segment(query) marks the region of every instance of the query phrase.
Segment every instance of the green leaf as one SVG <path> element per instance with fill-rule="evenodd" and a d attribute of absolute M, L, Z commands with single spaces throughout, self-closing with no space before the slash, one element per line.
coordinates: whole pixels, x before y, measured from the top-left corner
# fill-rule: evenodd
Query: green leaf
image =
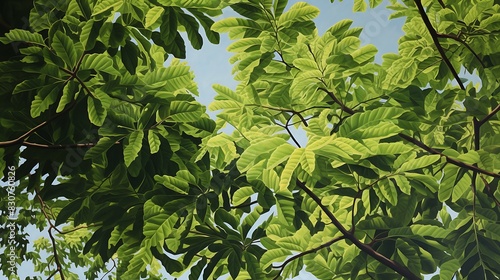
<path fill-rule="evenodd" d="M 367 4 L 366 4 L 365 0 L 354 0 L 353 11 L 354 12 L 365 12 L 367 8 Z"/>
<path fill-rule="evenodd" d="M 314 171 L 316 167 L 316 161 L 315 154 L 313 151 L 306 149 L 305 148 L 303 156 L 301 157 L 300 164 L 303 170 L 305 170 L 308 174 L 312 176 Z"/>
<path fill-rule="evenodd" d="M 262 256 L 260 260 L 261 267 L 266 268 L 275 262 L 281 262 L 285 260 L 287 256 L 291 254 L 289 250 L 281 248 L 275 248 L 277 249 L 272 249 L 265 252 Z"/>
<path fill-rule="evenodd" d="M 12 93 L 12 94 L 16 94 L 22 92 L 37 90 L 46 86 L 39 78 L 35 79 L 26 80 L 18 84 L 17 84 Z"/>
<path fill-rule="evenodd" d="M 31 104 L 31 109 L 30 111 L 31 117 L 35 118 L 48 109 L 51 105 L 55 103 L 63 85 L 63 83 L 60 82 L 56 83 L 47 85 L 40 89 Z"/>
<path fill-rule="evenodd" d="M 373 110 L 355 114 L 347 119 L 342 125 L 339 130 L 339 136 L 344 136 L 348 135 L 353 132 L 357 129 L 362 128 L 366 128 L 370 127 L 379 122 L 383 120 L 387 120 L 391 121 L 396 118 L 402 115 L 405 111 L 401 108 L 396 108 L 394 107 L 390 108 L 386 107 L 382 107 Z"/>
<path fill-rule="evenodd" d="M 295 149 L 292 145 L 288 143 L 284 143 L 276 148 L 275 149 L 271 154 L 267 162 L 267 167 L 268 169 L 272 169 L 287 160 Z"/>
<path fill-rule="evenodd" d="M 155 24 L 158 20 L 163 14 L 165 10 L 164 9 L 164 8 L 160 6 L 156 6 L 150 9 L 149 9 L 145 17 L 145 21 L 144 26 L 146 28 L 148 28 Z"/>
<path fill-rule="evenodd" d="M 153 257 L 151 251 L 148 246 L 143 246 L 135 253 L 131 259 L 129 264 L 125 272 L 122 276 L 127 279 L 135 279 L 140 278 L 141 272 L 145 271 L 149 263 L 152 261 Z"/>
<path fill-rule="evenodd" d="M 256 160 L 260 155 L 268 153 L 280 146 L 286 143 L 285 139 L 274 137 L 273 138 L 267 139 L 253 143 L 241 154 L 241 156 L 237 162 L 237 166 L 240 171 L 243 172 L 247 170 L 254 164 Z"/>
<path fill-rule="evenodd" d="M 457 272 L 459 270 L 460 266 L 459 260 L 455 259 L 451 259 L 447 261 L 440 265 L 439 279 L 442 280 L 447 280 L 452 279 Z"/>
<path fill-rule="evenodd" d="M 127 70 L 131 75 L 135 75 L 137 66 L 138 66 L 139 50 L 138 46 L 128 39 L 125 44 L 121 49 L 121 60 Z"/>
<path fill-rule="evenodd" d="M 196 264 L 197 265 L 192 266 L 190 271 L 189 280 L 197 280 L 201 278 L 201 274 L 203 270 L 207 263 L 207 259 L 206 257 L 202 257 Z"/>
<path fill-rule="evenodd" d="M 293 65 L 300 69 L 300 70 L 305 71 L 314 70 L 318 70 L 318 66 L 316 62 L 314 60 L 303 58 L 298 58 L 293 61 Z"/>
<path fill-rule="evenodd" d="M 281 174 L 280 182 L 279 184 L 280 190 L 286 190 L 288 187 L 292 178 L 292 176 L 299 163 L 304 155 L 304 149 L 302 148 L 296 148 L 292 153 L 285 166 L 282 173 Z"/>
<path fill-rule="evenodd" d="M 67 204 L 64 208 L 61 209 L 57 216 L 55 223 L 57 225 L 67 222 L 69 218 L 75 214 L 81 207 L 84 201 L 84 199 L 80 198 L 81 199 L 76 199 Z"/>
<path fill-rule="evenodd" d="M 373 139 L 383 139 L 388 138 L 397 134 L 403 131 L 403 129 L 391 122 L 384 121 L 369 127 L 356 131 L 357 133 L 350 133 L 349 136 L 350 138 Z M 361 132 L 361 137 L 357 135 Z"/>
<path fill-rule="evenodd" d="M 259 24 L 252 20 L 243 19 L 241 18 L 230 17 L 221 20 L 217 22 L 212 25 L 212 30 L 223 33 L 224 32 L 228 32 L 236 28 L 246 28 L 261 31 L 261 28 Z"/>
<path fill-rule="evenodd" d="M 228 256 L 228 263 L 232 265 L 228 265 L 228 269 L 232 278 L 234 279 L 238 278 L 237 277 L 240 273 L 242 263 L 241 262 L 241 256 L 240 258 L 241 253 L 239 254 L 236 253 L 234 250 L 230 252 Z"/>
<path fill-rule="evenodd" d="M 71 103 L 74 99 L 75 95 L 79 90 L 79 84 L 73 80 L 69 80 L 63 89 L 63 93 L 55 113 L 59 113 L 63 111 L 67 104 Z"/>
<path fill-rule="evenodd" d="M 95 16 L 105 12 L 111 9 L 115 9 L 115 8 L 120 6 L 123 4 L 123 0 L 99 0 L 95 6 L 94 6 L 92 15 Z"/>
<path fill-rule="evenodd" d="M 147 73 L 144 77 L 143 81 L 150 87 L 154 88 L 158 87 L 162 87 L 162 89 L 170 92 L 174 92 L 178 90 L 191 88 L 193 84 L 193 76 L 190 72 L 190 68 L 184 64 L 179 62 L 176 60 L 172 62 L 172 65 L 166 68 L 160 68 L 153 71 Z"/>
<path fill-rule="evenodd" d="M 318 16 L 320 11 L 317 7 L 311 6 L 310 4 L 303 2 L 299 2 L 292 6 L 289 10 L 285 12 L 279 17 L 278 22 L 278 26 L 288 26 L 292 24 L 292 22 L 301 22 L 311 20 Z"/>
<path fill-rule="evenodd" d="M 82 70 L 94 70 L 100 72 L 102 72 L 114 75 L 120 75 L 119 71 L 115 69 L 112 58 L 109 55 L 105 54 L 91 54 L 89 55 L 85 55 L 82 62 L 81 69 Z"/>
<path fill-rule="evenodd" d="M 23 42 L 45 46 L 45 43 L 43 37 L 38 33 L 33 33 L 29 31 L 20 29 L 12 29 L 7 34 L 6 32 L 5 37 L 0 37 L 0 42 L 4 44 L 6 44 L 14 42 Z"/>
<path fill-rule="evenodd" d="M 370 8 L 374 8 L 380 5 L 383 1 L 384 0 L 369 0 L 370 6 Z"/>
<path fill-rule="evenodd" d="M 144 137 L 144 131 L 140 130 L 135 130 L 127 137 L 127 141 L 124 147 L 123 153 L 124 157 L 125 164 L 128 168 L 132 162 L 133 161 L 137 158 L 142 147 L 142 141 Z"/>
<path fill-rule="evenodd" d="M 101 138 L 100 138 L 96 145 L 90 149 L 86 152 L 84 158 L 85 160 L 90 159 L 95 159 L 104 155 L 107 151 L 108 150 L 117 143 L 117 138 L 103 137 Z"/>
<path fill-rule="evenodd" d="M 99 30 L 101 26 L 101 22 L 96 23 L 93 19 L 88 20 L 90 21 L 85 22 L 84 26 L 82 28 L 80 36 L 80 41 L 82 44 L 85 50 L 89 50 L 93 48 L 94 48 L 96 40 L 99 35 Z"/>
<path fill-rule="evenodd" d="M 189 41 L 190 41 L 193 48 L 197 50 L 201 49 L 203 42 L 202 36 L 198 33 L 199 26 L 198 22 L 195 19 L 195 18 L 187 14 L 181 13 L 180 13 L 178 17 L 179 24 L 180 24 L 185 27 L 188 37 Z"/>
<path fill-rule="evenodd" d="M 61 58 L 71 70 L 76 64 L 77 58 L 77 54 L 73 40 L 65 34 L 60 31 L 57 31 L 52 39 L 52 46 L 57 56 Z"/>
<path fill-rule="evenodd" d="M 205 34 L 209 41 L 213 44 L 219 44 L 220 39 L 220 35 L 216 32 L 212 31 L 211 28 L 214 23 L 214 21 L 210 18 L 206 16 L 202 13 L 196 10 L 192 9 L 188 9 L 197 19 L 203 27 L 205 31 Z"/>
<path fill-rule="evenodd" d="M 362 48 L 355 50 L 352 52 L 350 54 L 354 60 L 356 62 L 360 64 L 373 61 L 375 56 L 378 51 L 376 47 L 372 44 L 368 44 L 368 45 L 362 47 Z"/>
<path fill-rule="evenodd" d="M 87 96 L 88 115 L 91 122 L 92 123 L 97 126 L 101 126 L 106 118 L 107 114 L 107 111 L 103 106 L 102 102 L 98 99 L 91 96 Z"/>
<path fill-rule="evenodd" d="M 398 172 L 404 172 L 414 170 L 421 169 L 428 166 L 433 164 L 439 160 L 440 160 L 441 156 L 439 155 L 424 155 L 424 156 L 404 162 L 398 170 Z"/>
<path fill-rule="evenodd" d="M 148 141 L 150 149 L 150 152 L 153 154 L 157 153 L 159 150 L 161 142 L 158 136 L 153 130 L 149 130 L 148 133 Z"/>
<path fill-rule="evenodd" d="M 299 251 L 300 252 L 305 250 L 301 244 L 302 243 L 300 237 L 294 236 L 288 236 L 278 239 L 275 244 L 284 249 L 295 251 Z"/>
<path fill-rule="evenodd" d="M 172 101 L 170 105 L 170 113 L 169 118 L 177 122 L 194 122 L 200 119 L 203 113 L 201 105 L 197 102 L 176 101 Z"/>
<path fill-rule="evenodd" d="M 185 8 L 198 8 L 213 9 L 219 7 L 221 0 L 158 0 L 158 3 L 169 6 L 175 6 Z"/>
<path fill-rule="evenodd" d="M 335 51 L 336 53 L 341 52 L 339 53 L 349 54 L 353 52 L 358 49 L 361 42 L 360 39 L 354 36 L 350 36 L 341 40 L 335 47 Z"/>
<path fill-rule="evenodd" d="M 249 197 L 255 193 L 255 192 L 252 187 L 248 187 L 250 186 L 246 187 L 240 188 L 233 194 L 232 200 L 234 205 L 236 206 L 241 204 L 245 202 Z"/>
<path fill-rule="evenodd" d="M 407 178 L 403 176 L 395 176 L 393 177 L 396 182 L 397 187 L 404 193 L 408 195 L 412 194 L 411 193 L 411 185 Z"/>
<path fill-rule="evenodd" d="M 398 196 L 397 191 L 393 184 L 388 180 L 381 180 L 379 183 L 379 187 L 380 191 L 385 199 L 392 205 L 394 206 L 396 205 L 398 200 Z"/>
<path fill-rule="evenodd" d="M 155 180 L 169 189 L 177 193 L 187 195 L 189 190 L 189 182 L 183 179 L 165 175 L 162 176 L 156 175 L 154 177 Z"/>

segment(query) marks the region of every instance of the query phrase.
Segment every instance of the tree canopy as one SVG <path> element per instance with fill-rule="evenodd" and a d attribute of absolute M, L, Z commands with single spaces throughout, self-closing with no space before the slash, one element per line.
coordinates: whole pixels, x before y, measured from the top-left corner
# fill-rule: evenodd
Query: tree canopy
<path fill-rule="evenodd" d="M 187 279 L 289 279 L 306 270 L 318 279 L 420 279 L 431 273 L 433 279 L 500 279 L 500 80 L 500 3 L 496 0 L 391 0 L 392 18 L 406 18 L 397 53 L 383 54 L 381 63 L 375 63 L 376 46 L 360 41 L 361 28 L 353 27 L 351 19 L 335 22 L 321 35 L 313 22 L 320 12 L 310 1 L 288 5 L 287 0 L 35 0 L 28 15 L 25 7 L 4 10 L 0 42 L 4 44 L 0 66 L 0 169 L 3 173 L 1 231 L 3 275 L 17 279 L 19 263 L 32 263 L 33 274 L 56 279 L 78 279 L 76 271 L 83 267 L 86 279 L 171 279 L 182 275 Z M 201 94 L 186 61 L 186 43 L 199 50 L 206 43 L 219 44 L 219 33 L 227 33 L 232 42 L 226 50 L 234 54 L 231 60 L 236 88 L 213 84 L 217 97 L 207 108 L 218 113 L 213 119 L 196 97 Z M 364 12 L 381 4 L 382 0 L 354 0 L 353 11 Z M 28 234 L 36 228 L 45 235 L 33 242 Z M 236 17 L 218 18 L 224 9 L 234 9 Z M 231 127 L 232 133 L 222 133 L 223 127 Z M 304 139 L 298 140 L 297 131 L 303 131 Z M 26 15 L 26 25 L 18 20 Z"/>

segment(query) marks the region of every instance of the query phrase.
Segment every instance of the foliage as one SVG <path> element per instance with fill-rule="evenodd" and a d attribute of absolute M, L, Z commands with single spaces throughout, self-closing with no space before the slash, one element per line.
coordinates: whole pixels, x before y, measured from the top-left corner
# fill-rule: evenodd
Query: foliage
<path fill-rule="evenodd" d="M 224 275 L 232 279 L 282 279 L 296 276 L 304 269 L 321 279 L 417 279 L 436 272 L 432 279 L 498 279 L 500 275 L 500 214 L 499 97 L 499 56 L 500 5 L 494 1 L 392 1 L 393 17 L 406 17 L 398 54 L 384 54 L 382 64 L 375 63 L 376 46 L 361 44 L 361 28 L 351 27 L 352 21 L 344 19 L 319 35 L 313 20 L 321 11 L 304 1 L 288 6 L 286 0 L 217 1 L 203 0 L 150 1 L 60 0 L 35 2 L 30 15 L 30 30 L 13 29 L 0 38 L 5 45 L 20 42 L 20 54 L 0 63 L 2 98 L 7 101 L 0 104 L 2 170 L 8 179 L 8 166 L 16 166 L 17 233 L 15 254 L 34 263 L 35 270 L 48 276 L 73 277 L 72 266 L 86 267 L 86 278 L 94 279 L 108 272 L 113 277 L 128 279 L 189 275 L 189 279 L 213 279 Z M 234 40 L 227 50 L 233 53 L 234 77 L 239 84 L 234 90 L 221 85 L 214 85 L 217 96 L 208 108 L 219 113 L 212 121 L 195 98 L 199 91 L 188 66 L 174 58 L 164 67 L 167 56 L 185 57 L 183 30 L 194 48 L 202 48 L 201 27 L 209 41 L 216 44 L 222 31 Z M 26 230 L 34 225 L 50 236 L 36 241 L 31 251 Z M 228 5 L 239 16 L 213 20 Z M 354 11 L 368 10 L 366 1 L 354 1 Z M 2 242 L 7 252 L 9 230 L 5 227 Z M 462 70 L 476 76 L 471 82 L 461 77 Z M 219 132 L 226 125 L 235 128 L 231 135 Z M 301 142 L 295 131 L 304 131 L 305 139 Z M 1 188 L 5 198 L 13 189 Z M 9 266 L 2 267 L 3 274 L 10 275 Z M 9 215 L 2 215 L 2 224 L 7 224 Z M 7 201 L 2 201 L 2 211 L 9 208 Z M 369 1 L 370 8 L 382 1 Z M 2 264 L 9 257 L 2 253 Z"/>

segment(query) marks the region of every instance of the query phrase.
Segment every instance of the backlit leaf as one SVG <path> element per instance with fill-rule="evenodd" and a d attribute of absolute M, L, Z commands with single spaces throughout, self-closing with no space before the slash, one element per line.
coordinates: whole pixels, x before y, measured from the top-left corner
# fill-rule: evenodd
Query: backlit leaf
<path fill-rule="evenodd" d="M 142 147 L 142 141 L 144 137 L 144 132 L 141 130 L 135 130 L 127 137 L 128 143 L 125 144 L 123 152 L 124 156 L 125 164 L 128 167 L 137 157 Z"/>

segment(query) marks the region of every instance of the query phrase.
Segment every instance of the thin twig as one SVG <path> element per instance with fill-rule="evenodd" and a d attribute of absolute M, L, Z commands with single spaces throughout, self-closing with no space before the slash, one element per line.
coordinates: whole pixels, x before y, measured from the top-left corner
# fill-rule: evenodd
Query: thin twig
<path fill-rule="evenodd" d="M 57 250 L 57 246 L 56 241 L 53 235 L 52 230 L 56 230 L 59 233 L 63 233 L 52 223 L 51 218 L 47 212 L 46 212 L 45 208 L 49 208 L 48 207 L 45 203 L 42 198 L 39 194 L 39 190 L 36 186 L 35 193 L 36 191 L 36 196 L 39 201 L 41 206 L 41 210 L 47 221 L 49 225 L 48 232 L 52 245 L 53 249 L 54 259 L 56 266 L 56 270 L 59 274 L 62 280 L 66 280 L 64 274 L 62 270 L 62 265 L 59 258 Z"/>
<path fill-rule="evenodd" d="M 302 257 L 309 254 L 314 253 L 324 248 L 330 247 L 332 245 L 337 242 L 346 238 L 343 234 L 317 247 L 303 252 L 298 254 L 291 257 L 285 261 L 279 266 L 274 268 L 276 268 L 280 267 L 280 271 L 279 271 L 277 276 L 272 279 L 274 280 L 278 279 L 281 275 L 287 264 L 293 261 L 294 260 Z"/>

